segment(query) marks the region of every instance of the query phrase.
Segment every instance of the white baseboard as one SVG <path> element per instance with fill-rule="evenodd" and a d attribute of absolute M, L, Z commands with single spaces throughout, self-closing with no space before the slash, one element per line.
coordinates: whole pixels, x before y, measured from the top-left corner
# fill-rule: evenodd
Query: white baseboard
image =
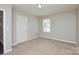
<path fill-rule="evenodd" d="M 14 46 L 18 44 L 19 43 L 17 42 L 12 45 Z"/>
<path fill-rule="evenodd" d="M 60 41 L 73 44 L 76 44 L 76 42 L 73 42 L 61 39 L 57 38 L 48 37 L 46 36 L 40 35 L 39 37 L 47 38 L 50 39 Z"/>
<path fill-rule="evenodd" d="M 15 46 L 26 41 L 28 41 L 39 37 L 40 36 L 35 36 L 31 38 L 28 38 L 28 40 L 25 40 L 21 42 L 17 42 L 12 45 Z"/>
<path fill-rule="evenodd" d="M 4 51 L 4 55 L 5 54 L 12 51 L 12 49 L 11 49 Z"/>
<path fill-rule="evenodd" d="M 48 37 L 43 35 L 38 35 L 40 36 L 35 36 L 31 38 L 30 38 L 27 40 L 21 42 L 17 42 L 12 45 L 15 46 L 26 41 L 27 41 L 40 37 L 46 38 L 54 40 L 60 41 L 73 44 L 76 44 L 76 42 L 73 42 L 61 39 L 57 38 Z"/>

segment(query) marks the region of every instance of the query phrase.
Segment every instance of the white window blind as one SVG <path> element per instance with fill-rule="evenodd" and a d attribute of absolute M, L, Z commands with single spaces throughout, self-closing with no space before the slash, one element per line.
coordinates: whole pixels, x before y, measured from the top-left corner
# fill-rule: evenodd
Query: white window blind
<path fill-rule="evenodd" d="M 50 32 L 50 19 L 43 19 L 43 32 Z"/>

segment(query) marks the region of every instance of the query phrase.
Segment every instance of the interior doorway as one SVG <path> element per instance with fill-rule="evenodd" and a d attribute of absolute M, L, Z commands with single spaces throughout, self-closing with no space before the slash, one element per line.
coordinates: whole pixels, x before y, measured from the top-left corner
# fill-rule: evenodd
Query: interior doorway
<path fill-rule="evenodd" d="M 0 11 L 0 54 L 3 54 L 3 49 L 4 51 L 3 46 L 3 11 Z"/>

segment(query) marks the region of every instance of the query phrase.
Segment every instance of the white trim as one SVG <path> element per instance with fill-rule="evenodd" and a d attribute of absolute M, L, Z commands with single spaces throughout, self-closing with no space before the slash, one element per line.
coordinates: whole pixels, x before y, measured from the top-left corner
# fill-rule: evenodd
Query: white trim
<path fill-rule="evenodd" d="M 27 41 L 40 37 L 46 38 L 54 40 L 60 41 L 73 44 L 76 44 L 76 42 L 73 42 L 69 41 L 56 38 L 49 37 L 41 35 L 37 36 L 35 36 L 31 38 L 30 38 L 27 40 L 21 42 L 17 42 L 12 45 L 15 46 L 26 41 Z"/>
<path fill-rule="evenodd" d="M 12 49 L 8 49 L 10 50 L 6 50 L 3 54 L 4 54 L 8 53 L 12 51 Z"/>
<path fill-rule="evenodd" d="M 44 36 L 42 35 L 38 36 L 41 37 L 50 39 L 60 41 L 73 44 L 76 44 L 76 42 L 73 42 L 69 41 L 56 38 Z"/>
<path fill-rule="evenodd" d="M 16 42 L 12 45 L 15 46 L 26 41 L 28 41 L 39 37 L 40 36 L 35 36 L 31 38 L 28 38 L 28 40 L 25 40 L 21 42 Z"/>
<path fill-rule="evenodd" d="M 18 44 L 18 42 L 16 42 L 11 46 L 14 46 Z"/>

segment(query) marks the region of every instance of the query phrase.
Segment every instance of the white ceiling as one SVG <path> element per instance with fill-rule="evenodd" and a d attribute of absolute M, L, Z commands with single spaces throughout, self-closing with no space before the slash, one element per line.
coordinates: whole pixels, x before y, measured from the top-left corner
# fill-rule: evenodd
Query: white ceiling
<path fill-rule="evenodd" d="M 37 5 L 38 4 L 22 4 L 18 5 L 13 5 L 13 8 L 19 10 L 23 11 L 30 14 L 37 16 L 41 16 L 54 14 L 57 13 L 64 12 L 76 9 L 78 6 L 77 4 L 44 4 L 43 3 L 42 8 L 38 8 Z"/>

